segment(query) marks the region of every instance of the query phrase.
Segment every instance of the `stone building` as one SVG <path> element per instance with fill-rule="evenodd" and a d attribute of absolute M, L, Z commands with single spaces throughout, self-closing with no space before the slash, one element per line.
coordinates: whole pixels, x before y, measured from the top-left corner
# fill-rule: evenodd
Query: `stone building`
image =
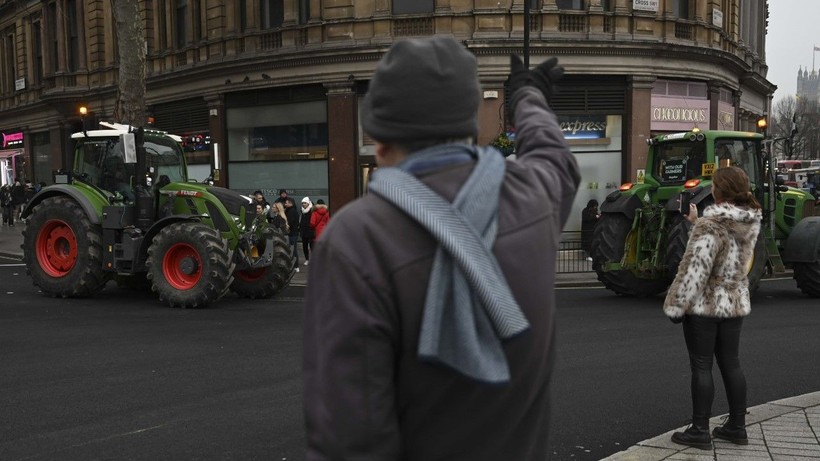
<path fill-rule="evenodd" d="M 602 199 L 624 181 L 633 180 L 646 159 L 646 139 L 654 134 L 698 128 L 753 130 L 756 118 L 768 110 L 775 87 L 766 79 L 765 42 L 768 7 L 766 0 L 734 0 L 360 0 L 140 0 L 146 26 L 147 102 L 155 127 L 184 136 L 192 176 L 199 180 L 214 172 L 219 184 L 245 193 L 260 188 L 271 198 L 282 187 L 296 197 L 324 198 L 335 209 L 362 194 L 374 163 L 372 141 L 361 132 L 358 109 L 377 61 L 396 39 L 437 34 L 453 36 L 477 56 L 483 92 L 478 143 L 488 143 L 501 133 L 511 132 L 504 115 L 504 86 L 511 53 L 523 54 L 526 34 L 531 65 L 557 55 L 567 74 L 553 103 L 582 169 L 583 184 L 577 200 L 579 211 L 590 198 Z M 110 0 L 46 0 L 25 2 L 6 0 L 0 6 L 0 131 L 15 144 L 2 147 L 19 175 L 47 183 L 67 159 L 70 133 L 83 128 L 77 107 L 88 106 L 87 124 L 112 118 L 117 83 L 117 49 Z M 525 6 L 530 10 L 525 35 Z"/>

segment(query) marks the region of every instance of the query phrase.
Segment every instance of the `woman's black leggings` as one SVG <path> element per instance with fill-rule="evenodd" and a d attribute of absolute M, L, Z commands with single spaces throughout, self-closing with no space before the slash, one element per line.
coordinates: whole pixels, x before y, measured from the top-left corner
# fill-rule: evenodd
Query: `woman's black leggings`
<path fill-rule="evenodd" d="M 684 335 L 689 355 L 692 374 L 691 381 L 691 390 L 693 402 L 693 422 L 703 422 L 705 417 L 708 427 L 708 419 L 711 415 L 711 408 L 714 397 L 714 387 L 712 375 L 713 355 L 716 359 L 722 376 L 729 405 L 731 423 L 744 424 L 746 408 L 746 383 L 739 359 L 739 342 L 743 317 L 727 319 L 687 315 L 683 323 Z"/>

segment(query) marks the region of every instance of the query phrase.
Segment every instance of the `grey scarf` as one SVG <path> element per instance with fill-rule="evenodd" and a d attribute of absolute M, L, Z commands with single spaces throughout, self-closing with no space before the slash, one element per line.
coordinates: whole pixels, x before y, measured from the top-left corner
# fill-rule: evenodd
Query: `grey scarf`
<path fill-rule="evenodd" d="M 505 171 L 505 160 L 495 149 L 463 145 L 451 145 L 437 147 L 412 154 L 396 168 L 379 168 L 368 189 L 392 203 L 426 228 L 439 243 L 428 287 L 419 340 L 418 355 L 421 360 L 444 364 L 471 378 L 490 383 L 505 383 L 510 381 L 510 373 L 501 342 L 527 330 L 529 324 L 515 300 L 491 250 L 496 237 L 499 194 Z M 409 172 L 417 172 L 445 165 L 469 161 L 477 156 L 478 161 L 472 173 L 451 203 L 430 189 Z"/>

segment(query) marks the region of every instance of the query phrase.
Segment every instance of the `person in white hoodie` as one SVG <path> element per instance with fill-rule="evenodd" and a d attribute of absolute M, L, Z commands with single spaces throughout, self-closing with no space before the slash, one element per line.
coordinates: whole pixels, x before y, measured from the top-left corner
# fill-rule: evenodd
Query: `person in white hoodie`
<path fill-rule="evenodd" d="M 315 237 L 315 232 L 311 225 L 311 217 L 313 209 L 313 204 L 309 197 L 304 197 L 301 202 L 300 235 L 302 242 L 303 253 L 305 258 L 304 266 L 309 265 L 309 261 Z"/>

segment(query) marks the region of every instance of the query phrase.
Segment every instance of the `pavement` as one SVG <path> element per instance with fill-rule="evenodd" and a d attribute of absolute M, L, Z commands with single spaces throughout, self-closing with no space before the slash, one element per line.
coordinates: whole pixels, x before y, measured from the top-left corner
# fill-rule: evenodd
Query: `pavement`
<path fill-rule="evenodd" d="M 670 439 L 673 432 L 686 430 L 686 426 L 672 429 L 668 432 L 640 442 L 624 451 L 619 452 L 603 459 L 607 461 L 635 461 L 688 460 L 699 461 L 820 460 L 820 391 L 775 401 L 749 408 L 746 419 L 749 444 L 742 446 L 715 439 L 710 450 L 703 450 L 674 444 Z M 15 228 L 4 225 L 0 228 L 0 256 L 20 259 L 22 255 L 22 239 L 23 222 L 16 222 Z M 602 287 L 593 272 L 561 273 L 556 275 L 556 287 Z M 294 275 L 290 285 L 305 287 L 310 266 L 303 266 L 303 259 L 300 263 L 300 271 Z M 710 427 L 721 425 L 724 414 L 711 418 Z"/>

